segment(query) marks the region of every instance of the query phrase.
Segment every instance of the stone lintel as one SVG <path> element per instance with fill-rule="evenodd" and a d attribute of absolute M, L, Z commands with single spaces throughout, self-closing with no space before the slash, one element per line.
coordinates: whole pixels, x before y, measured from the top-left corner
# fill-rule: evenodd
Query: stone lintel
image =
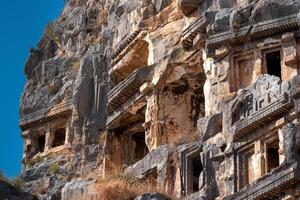
<path fill-rule="evenodd" d="M 119 62 L 126 53 L 130 51 L 136 45 L 138 41 L 142 39 L 147 35 L 147 31 L 145 30 L 140 29 L 125 37 L 120 41 L 112 55 L 112 66 L 113 66 Z"/>

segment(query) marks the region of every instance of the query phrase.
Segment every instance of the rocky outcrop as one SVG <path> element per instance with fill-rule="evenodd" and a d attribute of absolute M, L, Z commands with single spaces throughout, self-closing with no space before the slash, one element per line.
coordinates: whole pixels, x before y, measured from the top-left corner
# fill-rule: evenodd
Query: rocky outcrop
<path fill-rule="evenodd" d="M 7 200 L 37 200 L 37 198 L 33 196 L 28 193 L 23 192 L 18 189 L 17 189 L 10 184 L 5 181 L 0 180 L 0 199 Z"/>
<path fill-rule="evenodd" d="M 267 0 L 253 1 L 213 0 L 68 0 L 59 18 L 47 26 L 36 49 L 31 49 L 25 67 L 27 79 L 20 102 L 20 126 L 24 140 L 23 167 L 22 176 L 25 182 L 24 189 L 42 200 L 105 199 L 131 200 L 144 193 L 139 199 L 275 199 L 298 199 L 299 169 L 299 111 L 300 22 L 300 5 L 298 0 Z"/>
<path fill-rule="evenodd" d="M 97 192 L 93 187 L 94 181 L 80 180 L 73 180 L 65 185 L 62 190 L 61 200 L 67 200 L 71 199 L 74 200 L 78 200 L 87 199 L 85 200 L 101 199 L 101 198 L 97 193 Z"/>
<path fill-rule="evenodd" d="M 133 165 L 128 167 L 125 172 L 126 176 L 137 178 L 137 179 L 152 178 L 156 179 L 159 188 L 163 188 L 174 187 L 172 184 L 174 178 L 170 174 L 176 167 L 174 165 L 178 156 L 177 154 L 177 150 L 174 146 L 170 145 L 162 145 L 151 152 L 144 157 L 144 158 Z"/>

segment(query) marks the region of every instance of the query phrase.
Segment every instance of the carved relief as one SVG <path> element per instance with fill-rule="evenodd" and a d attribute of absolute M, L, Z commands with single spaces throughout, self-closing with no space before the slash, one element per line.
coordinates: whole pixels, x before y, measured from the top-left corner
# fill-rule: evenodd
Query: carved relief
<path fill-rule="evenodd" d="M 255 83 L 244 90 L 240 91 L 234 102 L 232 106 L 232 124 L 234 125 L 235 129 L 234 139 L 239 139 L 245 135 L 245 134 L 250 133 L 260 127 L 265 125 L 268 122 L 285 114 L 293 104 L 290 95 L 290 83 L 286 82 L 282 84 L 279 79 L 273 76 L 266 75 L 262 75 Z M 274 84 L 275 81 L 278 84 Z"/>

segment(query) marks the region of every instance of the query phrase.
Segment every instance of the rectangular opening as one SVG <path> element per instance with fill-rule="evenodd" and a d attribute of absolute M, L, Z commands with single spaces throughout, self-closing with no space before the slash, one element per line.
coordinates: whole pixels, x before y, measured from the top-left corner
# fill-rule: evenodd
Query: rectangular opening
<path fill-rule="evenodd" d="M 197 192 L 198 190 L 199 192 L 199 178 L 201 173 L 203 169 L 200 157 L 199 157 L 192 159 L 192 163 L 193 179 L 193 193 Z"/>
<path fill-rule="evenodd" d="M 266 52 L 265 54 L 265 58 L 267 74 L 276 76 L 280 78 L 281 80 L 281 54 L 280 50 L 274 50 L 276 51 Z"/>
<path fill-rule="evenodd" d="M 267 163 L 266 161 L 267 167 L 266 165 L 267 173 L 271 172 L 271 171 L 279 166 L 279 151 L 278 153 L 279 147 L 279 141 L 277 138 L 276 140 L 272 142 L 267 144 L 266 147 L 266 157 Z"/>
<path fill-rule="evenodd" d="M 148 148 L 145 141 L 145 133 L 143 132 L 139 133 L 136 133 L 132 135 L 132 137 L 133 143 L 135 147 L 134 146 L 134 151 L 133 162 L 136 162 L 144 158 L 149 152 Z"/>
<path fill-rule="evenodd" d="M 43 151 L 44 153 L 45 143 L 45 135 L 42 135 L 38 137 L 37 140 L 38 148 L 38 152 L 42 153 Z"/>
<path fill-rule="evenodd" d="M 65 128 L 61 128 L 57 129 L 54 133 L 54 137 L 53 141 L 52 148 L 64 145 L 65 143 L 66 133 Z"/>
<path fill-rule="evenodd" d="M 186 172 L 187 170 L 186 182 L 187 186 L 186 191 L 187 195 L 194 193 L 199 191 L 199 180 L 201 173 L 203 170 L 203 168 L 200 156 L 200 152 L 198 151 L 197 151 L 191 155 L 190 154 L 187 158 L 187 167 Z"/>

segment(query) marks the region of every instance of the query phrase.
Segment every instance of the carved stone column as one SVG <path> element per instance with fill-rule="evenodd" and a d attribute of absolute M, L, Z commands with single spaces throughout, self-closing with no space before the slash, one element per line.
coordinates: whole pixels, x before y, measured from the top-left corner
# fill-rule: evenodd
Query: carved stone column
<path fill-rule="evenodd" d="M 262 142 L 259 140 L 255 142 L 255 149 L 254 147 L 255 154 L 254 163 L 255 180 L 264 175 L 265 172 L 264 167 L 264 148 Z"/>
<path fill-rule="evenodd" d="M 51 134 L 51 130 L 49 126 L 46 128 L 45 139 L 45 145 L 44 152 L 46 152 L 46 153 L 51 149 L 51 145 L 53 141 L 54 136 Z"/>

